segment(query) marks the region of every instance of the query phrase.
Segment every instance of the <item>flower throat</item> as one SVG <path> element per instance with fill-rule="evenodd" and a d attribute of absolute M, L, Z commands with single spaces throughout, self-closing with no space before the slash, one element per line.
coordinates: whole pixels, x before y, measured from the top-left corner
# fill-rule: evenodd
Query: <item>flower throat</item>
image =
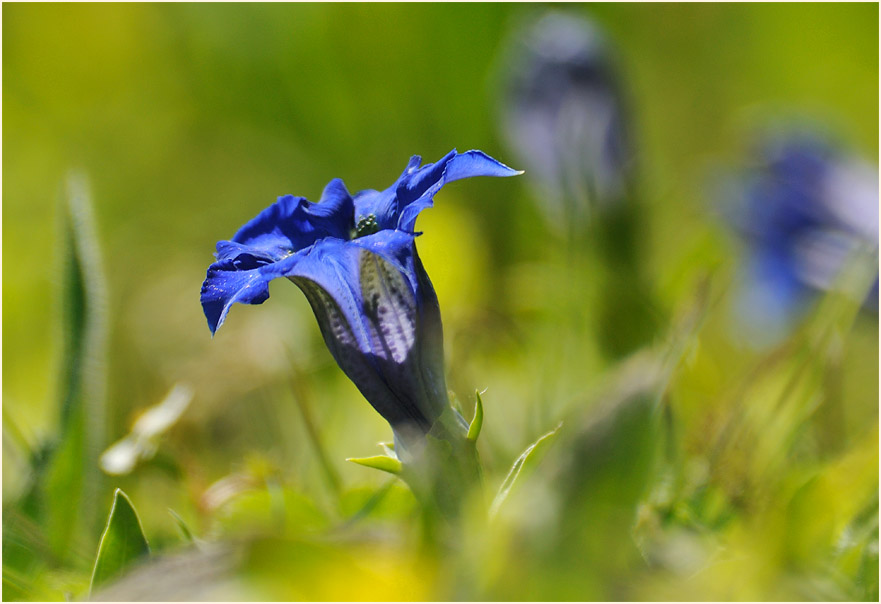
<path fill-rule="evenodd" d="M 375 214 L 370 214 L 359 219 L 355 227 L 352 237 L 354 239 L 369 235 L 376 233 L 380 230 Z"/>

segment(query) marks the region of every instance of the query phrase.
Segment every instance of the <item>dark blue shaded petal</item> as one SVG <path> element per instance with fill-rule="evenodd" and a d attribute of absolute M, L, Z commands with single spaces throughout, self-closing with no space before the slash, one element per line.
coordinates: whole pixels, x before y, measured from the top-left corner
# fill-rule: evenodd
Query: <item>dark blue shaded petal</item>
<path fill-rule="evenodd" d="M 359 331 L 363 326 L 356 314 L 348 315 L 339 304 L 340 300 L 332 296 L 314 281 L 304 277 L 296 277 L 291 280 L 297 284 L 304 293 L 312 308 L 329 351 L 339 366 L 369 402 L 392 426 L 408 423 L 423 426 L 430 423 L 412 402 L 412 396 L 404 399 L 396 395 L 382 374 L 376 357 L 364 349 L 364 345 L 359 341 Z"/>
<path fill-rule="evenodd" d="M 420 360 L 419 370 L 421 371 L 427 397 L 432 403 L 434 408 L 442 411 L 448 400 L 447 388 L 445 382 L 443 332 L 439 304 L 435 291 L 427 273 L 424 268 L 414 245 L 411 260 L 416 280 L 416 289 L 418 293 L 419 313 L 419 331 L 420 337 L 418 341 Z"/>
<path fill-rule="evenodd" d="M 384 231 L 349 243 L 330 240 L 321 241 L 286 275 L 303 290 L 314 311 L 327 346 L 337 363 L 379 413 L 396 429 L 407 423 L 426 432 L 442 411 L 446 400 L 446 389 L 443 380 L 442 347 L 431 359 L 440 359 L 440 365 L 429 371 L 423 370 L 424 338 L 426 309 L 419 283 L 412 269 L 413 235 Z M 439 338 L 431 337 L 430 341 L 437 342 Z M 437 302 L 432 289 L 431 298 Z"/>
<path fill-rule="evenodd" d="M 389 389 L 396 404 L 384 414 L 393 426 L 403 422 L 411 423 L 424 431 L 428 430 L 442 411 L 428 395 L 421 371 L 420 345 L 421 337 L 417 292 L 413 290 L 407 277 L 391 262 L 381 255 L 362 250 L 360 254 L 359 278 L 363 303 L 363 320 L 369 336 L 370 353 L 378 369 L 378 374 Z M 387 413 L 393 413 L 395 417 L 389 418 Z"/>

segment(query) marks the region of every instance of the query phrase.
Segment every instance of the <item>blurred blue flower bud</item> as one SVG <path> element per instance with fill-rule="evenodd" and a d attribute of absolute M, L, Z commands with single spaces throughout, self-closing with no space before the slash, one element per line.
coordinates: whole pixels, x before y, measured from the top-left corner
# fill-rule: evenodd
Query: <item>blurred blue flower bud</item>
<path fill-rule="evenodd" d="M 777 133 L 764 139 L 757 149 L 754 165 L 730 181 L 726 190 L 727 214 L 748 246 L 747 283 L 740 297 L 738 311 L 746 321 L 765 333 L 765 339 L 773 339 L 784 333 L 817 291 L 827 291 L 834 287 L 841 272 L 858 247 L 878 251 L 879 192 L 877 168 L 859 159 L 849 157 L 818 136 L 805 133 Z M 877 277 L 874 288 L 865 305 L 877 309 Z"/>
<path fill-rule="evenodd" d="M 448 182 L 475 176 L 510 176 L 518 173 L 481 152 L 472 150 L 460 155 L 454 150 L 437 162 L 420 167 L 421 158 L 414 155 L 397 181 L 384 191 L 364 190 L 351 197 L 341 179 L 333 179 L 326 187 L 318 204 L 287 194 L 242 227 L 230 241 L 220 241 L 201 290 L 201 302 L 212 333 L 221 326 L 234 303 L 259 304 L 269 298 L 268 283 L 277 277 L 286 277 L 301 288 L 312 307 L 327 346 L 337 363 L 372 405 L 392 426 L 396 435 L 426 433 L 449 405 L 444 377 L 442 325 L 436 294 L 416 252 L 414 225 L 419 212 L 432 205 L 433 196 Z"/>
<path fill-rule="evenodd" d="M 633 161 L 619 81 L 606 41 L 597 27 L 588 20 L 568 14 L 553 12 L 516 29 L 505 53 L 502 71 L 502 127 L 506 137 L 537 186 L 553 221 L 586 220 L 592 209 L 617 203 L 626 195 Z"/>

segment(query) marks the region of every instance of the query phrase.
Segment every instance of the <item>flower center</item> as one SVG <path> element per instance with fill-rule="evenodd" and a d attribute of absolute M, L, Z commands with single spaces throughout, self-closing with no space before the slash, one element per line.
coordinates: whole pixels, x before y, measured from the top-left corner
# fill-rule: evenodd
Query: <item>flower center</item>
<path fill-rule="evenodd" d="M 355 227 L 353 238 L 358 238 L 378 232 L 380 230 L 375 214 L 371 214 L 363 217 L 361 217 L 358 221 Z"/>

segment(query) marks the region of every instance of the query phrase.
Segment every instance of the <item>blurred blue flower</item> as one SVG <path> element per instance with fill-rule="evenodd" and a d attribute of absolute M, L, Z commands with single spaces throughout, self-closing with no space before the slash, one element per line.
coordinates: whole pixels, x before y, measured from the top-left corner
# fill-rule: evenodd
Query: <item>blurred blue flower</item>
<path fill-rule="evenodd" d="M 421 157 L 413 156 L 397 181 L 384 191 L 364 190 L 351 197 L 341 179 L 334 179 L 326 186 L 318 204 L 290 195 L 283 196 L 240 229 L 230 241 L 220 241 L 201 291 L 201 302 L 212 334 L 220 327 L 233 303 L 260 304 L 269 297 L 268 283 L 277 277 L 286 277 L 300 287 L 312 307 L 329 350 L 341 368 L 373 406 L 396 430 L 428 431 L 449 403 L 444 378 L 442 327 L 437 298 L 416 251 L 414 225 L 419 212 L 432 205 L 433 196 L 448 182 L 475 176 L 511 176 L 519 173 L 477 150 L 459 154 L 454 150 L 437 162 L 420 167 Z"/>
<path fill-rule="evenodd" d="M 858 247 L 878 250 L 879 193 L 877 169 L 863 161 L 845 156 L 826 141 L 810 133 L 775 134 L 765 139 L 758 151 L 755 165 L 731 181 L 727 190 L 728 214 L 738 231 L 748 244 L 747 283 L 741 296 L 739 312 L 769 340 L 781 335 L 811 299 L 814 292 L 832 289 L 843 268 Z M 877 280 L 866 302 L 867 306 L 877 308 Z"/>
<path fill-rule="evenodd" d="M 565 13 L 552 12 L 515 30 L 504 59 L 502 107 L 503 131 L 530 175 L 537 179 L 546 208 L 554 221 L 585 220 L 592 209 L 617 203 L 626 195 L 632 170 L 633 155 L 626 126 L 622 92 L 607 42 L 599 29 L 591 21 Z"/>

